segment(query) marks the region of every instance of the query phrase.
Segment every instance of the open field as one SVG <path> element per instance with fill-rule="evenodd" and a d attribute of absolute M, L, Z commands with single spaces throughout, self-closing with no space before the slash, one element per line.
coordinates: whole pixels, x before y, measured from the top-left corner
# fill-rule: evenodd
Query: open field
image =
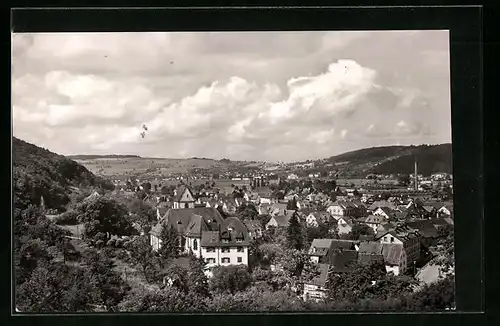
<path fill-rule="evenodd" d="M 199 158 L 181 159 L 155 158 L 100 158 L 96 159 L 75 159 L 75 161 L 84 166 L 93 173 L 104 176 L 125 176 L 137 174 L 171 175 L 180 174 L 185 174 L 190 173 L 197 169 L 204 170 L 210 170 L 210 169 L 223 171 L 237 167 L 244 167 L 255 168 L 257 163 L 216 161 L 217 160 Z"/>

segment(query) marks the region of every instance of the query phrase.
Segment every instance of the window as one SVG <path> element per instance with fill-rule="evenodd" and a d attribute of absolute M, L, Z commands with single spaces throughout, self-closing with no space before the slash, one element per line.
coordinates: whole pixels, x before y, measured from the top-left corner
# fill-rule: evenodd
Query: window
<path fill-rule="evenodd" d="M 237 237 L 236 242 L 240 242 L 240 244 L 243 240 L 244 239 L 238 238 Z"/>
<path fill-rule="evenodd" d="M 229 253 L 230 252 L 230 248 L 222 248 L 221 251 L 223 253 Z"/>
<path fill-rule="evenodd" d="M 242 262 L 242 257 L 237 257 L 237 262 L 240 263 Z"/>
<path fill-rule="evenodd" d="M 194 239 L 193 242 L 193 250 L 196 250 L 194 251 L 198 250 L 198 248 L 197 239 Z"/>
<path fill-rule="evenodd" d="M 206 252 L 215 252 L 215 248 L 213 247 L 207 247 L 206 250 Z"/>
<path fill-rule="evenodd" d="M 237 247 L 237 252 L 244 252 L 244 251 L 243 247 Z"/>
<path fill-rule="evenodd" d="M 211 264 L 215 263 L 215 258 L 207 258 L 206 261 L 206 263 Z"/>
<path fill-rule="evenodd" d="M 230 258 L 225 257 L 227 258 L 222 258 L 221 261 L 223 263 L 230 263 Z"/>
<path fill-rule="evenodd" d="M 394 237 L 391 237 L 390 240 L 391 243 L 395 242 L 394 241 Z"/>
<path fill-rule="evenodd" d="M 188 204 L 186 203 L 184 203 L 184 208 L 188 208 Z"/>

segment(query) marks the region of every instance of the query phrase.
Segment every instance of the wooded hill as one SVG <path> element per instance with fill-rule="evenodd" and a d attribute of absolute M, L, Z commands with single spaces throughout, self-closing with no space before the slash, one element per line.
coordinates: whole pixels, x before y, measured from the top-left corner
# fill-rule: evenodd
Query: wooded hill
<path fill-rule="evenodd" d="M 108 181 L 96 176 L 83 166 L 72 160 L 14 137 L 12 145 L 13 149 L 13 185 L 14 207 L 20 209 L 24 208 L 31 204 L 39 205 L 41 200 L 41 195 L 44 198 L 46 207 L 63 210 L 65 205 L 69 203 L 70 199 L 68 195 L 71 191 L 70 187 L 100 187 L 104 189 L 113 189 L 113 185 Z"/>
<path fill-rule="evenodd" d="M 413 173 L 415 158 L 418 163 L 418 173 L 425 175 L 441 172 L 452 173 L 452 146 L 449 144 L 431 145 L 407 146 L 391 146 L 367 148 L 354 151 L 331 157 L 325 160 L 328 163 L 333 163 L 337 165 L 358 175 L 379 174 L 395 174 L 402 173 L 406 174 Z"/>

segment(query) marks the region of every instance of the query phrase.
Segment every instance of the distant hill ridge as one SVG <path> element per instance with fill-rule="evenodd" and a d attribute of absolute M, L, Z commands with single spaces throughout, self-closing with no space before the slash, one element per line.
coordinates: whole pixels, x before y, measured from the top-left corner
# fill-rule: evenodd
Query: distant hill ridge
<path fill-rule="evenodd" d="M 113 185 L 108 181 L 96 176 L 83 166 L 76 162 L 64 156 L 60 155 L 13 137 L 12 149 L 13 153 L 13 186 L 14 206 L 21 209 L 30 204 L 40 204 L 41 196 L 43 197 L 47 208 L 63 209 L 65 205 L 69 203 L 69 195 L 72 186 L 81 187 L 101 187 L 107 189 L 112 189 Z"/>
<path fill-rule="evenodd" d="M 332 163 L 346 162 L 345 167 L 365 175 L 373 173 L 380 174 L 413 173 L 415 158 L 418 163 L 418 170 L 419 174 L 428 175 L 439 172 L 452 173 L 452 145 L 448 143 L 436 145 L 402 146 L 388 146 L 367 148 L 349 152 L 328 158 L 325 162 Z"/>
<path fill-rule="evenodd" d="M 66 157 L 70 159 L 81 160 L 101 159 L 104 158 L 142 158 L 141 156 L 135 155 L 123 155 L 115 154 L 112 154 L 108 155 L 67 155 Z"/>

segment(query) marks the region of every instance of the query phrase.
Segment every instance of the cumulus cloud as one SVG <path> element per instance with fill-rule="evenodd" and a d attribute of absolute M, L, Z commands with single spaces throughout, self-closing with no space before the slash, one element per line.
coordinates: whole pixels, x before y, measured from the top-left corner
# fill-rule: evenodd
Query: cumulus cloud
<path fill-rule="evenodd" d="M 384 40 L 379 32 L 277 32 L 273 33 L 151 33 L 13 34 L 13 67 L 12 90 L 14 135 L 64 154 L 85 153 L 120 153 L 169 157 L 198 156 L 255 160 L 296 160 L 329 156 L 348 150 L 380 144 L 445 142 L 450 140 L 449 98 L 422 88 L 423 80 L 412 83 L 407 72 L 401 67 L 397 78 L 376 61 L 370 62 L 360 57 L 358 47 L 365 43 L 364 53 L 370 48 L 371 39 Z M 416 32 L 403 38 L 397 33 L 386 33 L 387 53 L 409 37 L 419 38 L 423 32 Z M 425 78 L 449 79 L 433 76 L 436 61 L 422 61 L 420 70 L 428 72 Z M 413 50 L 409 55 L 444 50 L 434 45 Z M 140 136 L 142 124 L 149 126 L 145 138 Z"/>

